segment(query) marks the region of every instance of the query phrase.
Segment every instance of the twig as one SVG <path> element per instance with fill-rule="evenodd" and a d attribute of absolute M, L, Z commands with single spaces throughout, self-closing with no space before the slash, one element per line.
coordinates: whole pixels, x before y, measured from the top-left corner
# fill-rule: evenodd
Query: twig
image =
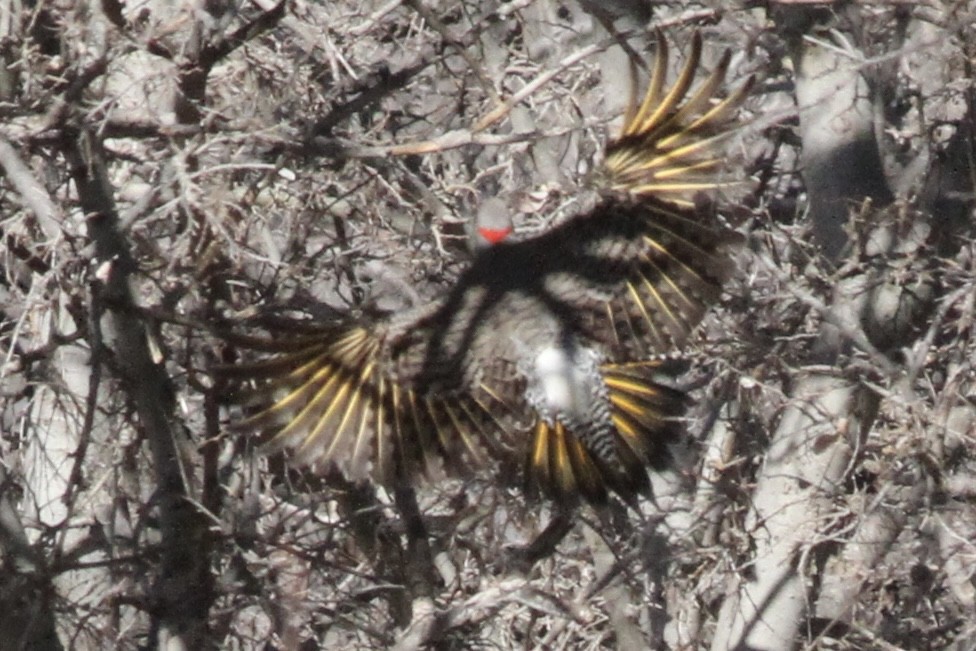
<path fill-rule="evenodd" d="M 496 102 L 500 101 L 500 97 L 491 80 L 481 65 L 468 51 L 470 44 L 455 38 L 449 31 L 447 27 L 430 9 L 423 5 L 422 0 L 404 0 L 412 8 L 440 35 L 444 42 L 452 45 L 468 66 L 474 72 L 486 94 Z"/>
<path fill-rule="evenodd" d="M 50 241 L 58 240 L 61 235 L 61 221 L 60 212 L 45 189 L 38 181 L 11 144 L 0 135 L 0 165 L 9 181 L 25 203 L 37 217 L 40 227 Z"/>
<path fill-rule="evenodd" d="M 577 130 L 582 127 L 568 127 L 543 133 L 539 132 L 497 134 L 479 133 L 466 129 L 450 131 L 430 140 L 381 146 L 360 145 L 344 139 L 336 138 L 316 138 L 310 143 L 313 151 L 338 158 L 379 158 L 393 156 L 405 156 L 438 153 L 471 145 L 486 146 L 498 146 L 531 141 L 542 138 L 558 136 Z"/>

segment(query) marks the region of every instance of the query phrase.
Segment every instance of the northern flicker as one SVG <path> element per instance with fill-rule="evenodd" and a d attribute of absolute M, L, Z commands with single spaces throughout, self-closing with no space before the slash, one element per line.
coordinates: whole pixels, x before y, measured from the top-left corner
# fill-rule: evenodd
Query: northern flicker
<path fill-rule="evenodd" d="M 604 162 L 593 181 L 601 196 L 595 207 L 527 240 L 510 241 L 508 221 L 489 222 L 491 236 L 443 299 L 384 319 L 325 324 L 304 322 L 305 334 L 267 339 L 237 337 L 237 343 L 272 354 L 268 359 L 223 367 L 219 372 L 242 387 L 234 399 L 253 410 L 235 428 L 262 433 L 270 449 L 285 451 L 293 462 L 323 469 L 335 465 L 354 481 L 371 476 L 387 484 L 481 464 L 491 457 L 522 461 L 527 485 L 561 501 L 603 501 L 610 490 L 628 499 L 649 487 L 647 467 L 658 468 L 667 461 L 666 445 L 677 436 L 685 396 L 662 380 L 662 363 L 652 358 L 681 346 L 718 293 L 731 268 L 729 248 L 735 237 L 713 210 L 694 198 L 696 193 L 718 187 L 716 143 L 730 132 L 730 120 L 748 91 L 749 81 L 722 99 L 715 99 L 731 60 L 727 51 L 710 75 L 691 92 L 701 53 L 701 37 L 695 34 L 686 62 L 671 88 L 665 88 L 669 53 L 661 36 L 647 95 L 627 112 L 621 134 L 608 144 Z M 501 206 L 493 202 L 486 207 L 491 218 Z"/>

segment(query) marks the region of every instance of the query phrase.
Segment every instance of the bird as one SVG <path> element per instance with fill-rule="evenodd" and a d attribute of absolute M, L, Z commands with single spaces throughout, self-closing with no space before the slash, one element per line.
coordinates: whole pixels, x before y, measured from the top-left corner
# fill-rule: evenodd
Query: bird
<path fill-rule="evenodd" d="M 591 208 L 525 239 L 514 238 L 504 202 L 491 198 L 482 209 L 475 230 L 480 237 L 469 265 L 440 299 L 388 314 L 302 322 L 285 335 L 238 335 L 231 340 L 260 358 L 221 366 L 215 372 L 230 384 L 228 402 L 242 406 L 244 414 L 231 425 L 234 431 L 258 434 L 268 452 L 283 452 L 292 463 L 323 472 L 338 469 L 350 480 L 407 486 L 421 478 L 463 474 L 494 461 L 502 468 L 521 465 L 525 490 L 565 504 L 605 502 L 611 494 L 631 502 L 651 489 L 648 471 L 665 468 L 669 461 L 668 447 L 679 437 L 688 399 L 674 384 L 667 355 L 681 348 L 734 270 L 733 253 L 740 239 L 703 194 L 721 187 L 719 143 L 736 130 L 736 116 L 753 83 L 751 78 L 721 97 L 731 58 L 727 50 L 704 80 L 695 86 L 702 50 L 702 36 L 695 32 L 683 66 L 668 87 L 668 43 L 659 31 L 655 61 L 643 100 L 632 98 L 619 135 L 607 142 L 603 163 L 588 180 L 599 196 Z"/>

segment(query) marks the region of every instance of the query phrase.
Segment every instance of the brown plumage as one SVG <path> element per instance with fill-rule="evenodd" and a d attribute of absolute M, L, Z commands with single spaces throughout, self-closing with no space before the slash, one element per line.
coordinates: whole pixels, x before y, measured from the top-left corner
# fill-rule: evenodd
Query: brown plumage
<path fill-rule="evenodd" d="M 335 465 L 355 481 L 370 476 L 387 483 L 483 464 L 490 457 L 523 459 L 528 485 L 559 499 L 603 500 L 610 489 L 628 498 L 648 487 L 647 466 L 660 467 L 667 458 L 666 444 L 677 436 L 685 397 L 662 381 L 662 364 L 651 357 L 680 347 L 718 294 L 730 268 L 729 249 L 735 238 L 715 214 L 693 199 L 697 192 L 717 187 L 715 142 L 726 134 L 729 118 L 748 91 L 748 83 L 719 102 L 713 99 L 729 67 L 729 54 L 689 97 L 701 51 L 701 37 L 696 34 L 686 63 L 673 86 L 666 91 L 667 47 L 662 37 L 646 98 L 628 113 L 621 135 L 608 145 L 604 165 L 594 179 L 602 197 L 594 208 L 528 240 L 498 243 L 480 251 L 443 300 L 381 321 L 306 325 L 307 333 L 272 339 L 234 337 L 239 345 L 274 354 L 265 360 L 224 367 L 217 371 L 240 386 L 233 399 L 252 410 L 234 428 L 263 433 L 270 449 L 285 450 L 296 463 L 320 467 Z"/>

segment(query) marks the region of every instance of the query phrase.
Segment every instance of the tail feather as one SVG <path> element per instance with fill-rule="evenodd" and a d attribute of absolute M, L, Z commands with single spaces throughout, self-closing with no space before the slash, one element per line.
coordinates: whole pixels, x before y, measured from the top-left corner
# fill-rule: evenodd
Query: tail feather
<path fill-rule="evenodd" d="M 713 153 L 717 144 L 731 133 L 726 127 L 727 118 L 741 104 L 752 84 L 751 78 L 723 100 L 715 101 L 714 96 L 723 83 L 731 61 L 730 53 L 726 52 L 710 75 L 690 97 L 686 98 L 694 82 L 702 52 L 702 39 L 700 33 L 695 32 L 686 62 L 668 92 L 664 91 L 669 59 L 667 43 L 662 33 L 658 34 L 657 57 L 648 90 L 638 108 L 631 107 L 628 111 L 620 135 L 608 145 L 604 168 L 605 185 L 610 189 L 634 195 L 658 197 L 684 207 L 694 206 L 694 196 L 697 192 L 728 186 L 728 182 L 715 177 L 724 160 Z"/>
<path fill-rule="evenodd" d="M 685 412 L 687 399 L 684 393 L 661 383 L 660 373 L 663 363 L 657 359 L 623 364 L 611 364 L 603 366 L 603 374 L 611 405 L 611 417 L 618 433 L 644 464 L 660 470 L 671 460 L 667 445 L 674 443 L 679 439 L 681 428 L 678 420 Z"/>
<path fill-rule="evenodd" d="M 667 446 L 677 440 L 681 428 L 677 420 L 684 412 L 686 401 L 684 393 L 660 383 L 661 362 L 656 360 L 622 364 L 607 364 L 601 368 L 608 391 L 613 424 L 612 459 L 608 460 L 587 447 L 583 439 L 567 429 L 564 423 L 557 420 L 551 423 L 540 417 L 535 424 L 526 462 L 526 479 L 530 489 L 538 490 L 557 500 L 564 501 L 580 497 L 595 503 L 604 502 L 610 490 L 628 500 L 649 490 L 648 466 L 659 469 L 665 466 L 670 458 Z"/>
<path fill-rule="evenodd" d="M 530 491 L 540 491 L 561 503 L 571 502 L 581 497 L 591 502 L 600 503 L 606 501 L 608 478 L 599 467 L 594 458 L 578 438 L 569 432 L 561 422 L 557 421 L 551 424 L 539 418 L 533 431 L 533 441 L 526 464 L 526 484 Z"/>

